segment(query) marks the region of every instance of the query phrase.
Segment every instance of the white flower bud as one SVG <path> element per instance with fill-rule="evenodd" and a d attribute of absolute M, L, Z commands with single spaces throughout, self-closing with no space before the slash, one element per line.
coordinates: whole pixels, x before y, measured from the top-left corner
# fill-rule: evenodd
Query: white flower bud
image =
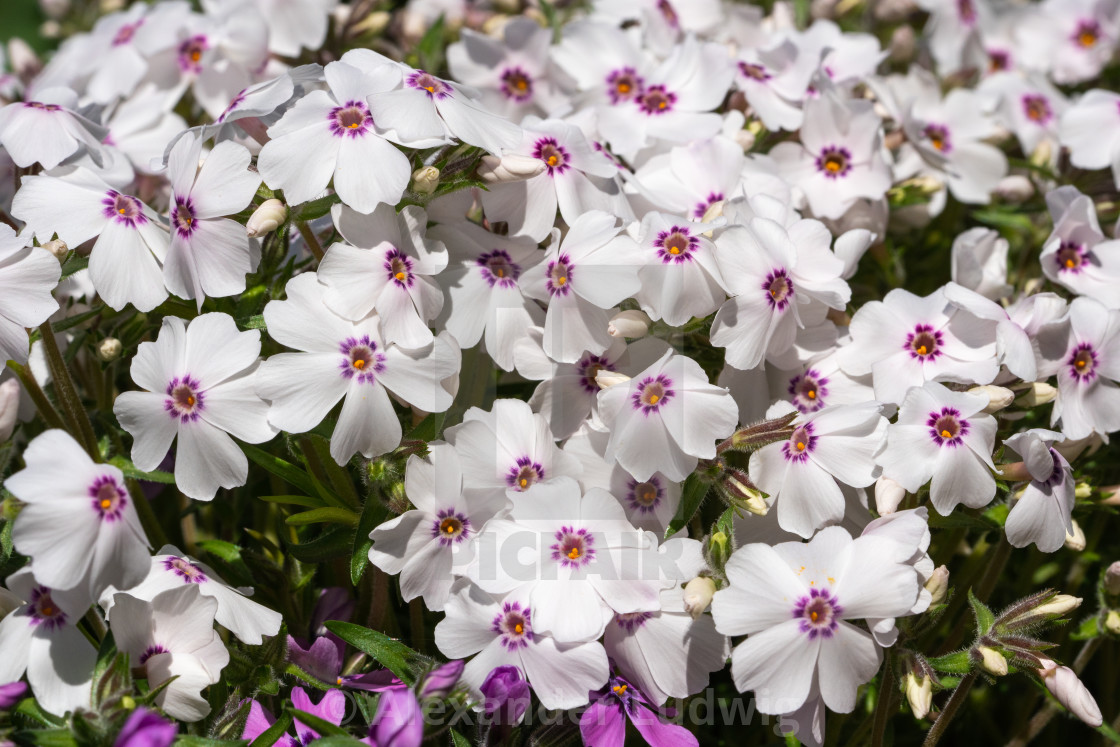
<path fill-rule="evenodd" d="M 756 138 L 755 134 L 745 129 L 739 129 L 734 132 L 733 137 L 734 141 L 741 147 L 744 152 L 750 151 L 756 143 Z"/>
<path fill-rule="evenodd" d="M 880 477 L 877 481 L 875 487 L 875 506 L 880 515 L 893 514 L 906 495 L 906 490 L 898 483 L 892 479 L 885 477 Z"/>
<path fill-rule="evenodd" d="M 723 481 L 730 492 L 735 495 L 737 507 L 744 509 L 755 515 L 764 516 L 769 512 L 770 508 L 763 497 L 761 492 L 743 483 L 731 475 L 724 475 Z"/>
<path fill-rule="evenodd" d="M 370 13 L 364 18 L 352 27 L 352 34 L 355 36 L 367 34 L 374 35 L 380 35 L 388 26 L 392 17 L 390 13 L 386 11 L 375 11 Z"/>
<path fill-rule="evenodd" d="M 70 0 L 39 0 L 39 5 L 42 11 L 47 17 L 55 20 L 59 20 L 69 12 L 71 5 Z"/>
<path fill-rule="evenodd" d="M 909 62 L 913 57 L 916 50 L 916 36 L 913 27 L 908 25 L 902 25 L 895 28 L 888 43 L 889 57 L 892 62 Z"/>
<path fill-rule="evenodd" d="M 12 378 L 0 383 L 0 443 L 5 443 L 10 439 L 17 420 L 20 398 L 20 386 L 17 379 Z"/>
<path fill-rule="evenodd" d="M 1022 407 L 1032 407 L 1047 404 L 1053 401 L 1056 397 L 1057 393 L 1057 389 L 1053 386 L 1044 382 L 1034 382 L 1026 392 L 1016 400 L 1016 404 Z"/>
<path fill-rule="evenodd" d="M 1106 616 L 1104 626 L 1106 630 L 1115 635 L 1120 635 L 1120 611 L 1116 610 L 1110 610 Z"/>
<path fill-rule="evenodd" d="M 1093 492 L 1092 486 L 1084 482 L 1078 482 L 1075 486 L 1074 494 L 1076 499 L 1080 499 L 1082 500 L 1090 498 L 1092 496 Z"/>
<path fill-rule="evenodd" d="M 7 47 L 10 69 L 21 79 L 27 80 L 38 74 L 42 67 L 42 61 L 28 43 L 19 37 L 14 37 L 8 43 Z"/>
<path fill-rule="evenodd" d="M 1037 670 L 1043 682 L 1056 699 L 1074 715 L 1092 727 L 1099 727 L 1103 721 L 1099 706 L 1090 692 L 1071 669 L 1048 659 L 1042 659 L 1043 668 Z"/>
<path fill-rule="evenodd" d="M 55 239 L 42 244 L 42 248 L 45 249 L 57 258 L 61 263 L 65 260 L 69 253 L 69 249 L 66 243 L 60 239 Z"/>
<path fill-rule="evenodd" d="M 97 347 L 97 353 L 99 358 L 103 361 L 110 362 L 119 358 L 123 351 L 123 345 L 119 339 L 112 337 L 108 337 L 101 341 Z"/>
<path fill-rule="evenodd" d="M 1062 616 L 1078 608 L 1082 602 L 1082 599 L 1071 595 L 1059 594 L 1047 602 L 1033 609 L 1030 614 L 1054 615 Z"/>
<path fill-rule="evenodd" d="M 723 215 L 724 201 L 722 200 L 717 200 L 708 206 L 701 219 L 701 223 L 709 223 L 722 216 Z M 710 237 L 712 232 L 706 232 L 705 235 Z"/>
<path fill-rule="evenodd" d="M 1076 520 L 1072 520 L 1072 525 L 1073 533 L 1066 533 L 1065 543 L 1065 547 L 1076 552 L 1084 551 L 1087 543 L 1085 535 L 1083 531 Z"/>
<path fill-rule="evenodd" d="M 935 569 L 923 587 L 931 593 L 931 606 L 939 604 L 943 602 L 948 594 L 950 573 L 944 564 Z"/>
<path fill-rule="evenodd" d="M 499 158 L 491 155 L 483 156 L 477 168 L 477 173 L 481 181 L 490 184 L 508 183 L 527 180 L 544 172 L 547 167 L 544 161 L 533 157 L 516 154 L 508 154 Z"/>
<path fill-rule="evenodd" d="M 630 380 L 630 377 L 618 372 L 612 371 L 605 369 L 601 369 L 595 373 L 596 384 L 602 389 L 606 389 L 617 384 L 625 383 Z"/>
<path fill-rule="evenodd" d="M 1116 595 L 1120 595 L 1120 561 L 1116 561 L 1111 564 L 1105 572 L 1104 583 L 1104 588 L 1108 594 Z"/>
<path fill-rule="evenodd" d="M 995 189 L 995 194 L 1005 201 L 1016 204 L 1024 202 L 1034 194 L 1035 190 L 1033 183 L 1024 175 L 1010 175 L 1000 180 Z"/>
<path fill-rule="evenodd" d="M 613 337 L 634 339 L 643 337 L 648 334 L 651 318 L 640 310 L 627 310 L 616 314 L 608 323 L 608 334 Z"/>
<path fill-rule="evenodd" d="M 1011 390 L 1004 387 L 993 385 L 985 385 L 968 389 L 969 393 L 985 395 L 988 399 L 990 403 L 984 408 L 983 412 L 991 414 L 1003 409 L 1010 405 L 1015 400 L 1015 393 Z"/>
<path fill-rule="evenodd" d="M 288 207 L 278 199 L 273 198 L 264 201 L 252 214 L 246 224 L 246 229 L 248 237 L 260 237 L 275 230 L 288 219 Z"/>
<path fill-rule="evenodd" d="M 905 690 L 908 701 L 915 718 L 922 719 L 929 713 L 932 702 L 932 680 L 926 675 L 919 677 L 912 673 L 908 673 L 905 680 Z"/>
<path fill-rule="evenodd" d="M 411 189 L 417 193 L 429 195 L 435 191 L 439 184 L 440 170 L 433 166 L 427 166 L 413 171 Z"/>
<path fill-rule="evenodd" d="M 1046 138 L 1041 141 L 1030 156 L 1030 162 L 1036 166 L 1049 166 L 1052 162 L 1054 151 L 1054 146 L 1050 139 Z"/>
<path fill-rule="evenodd" d="M 1006 658 L 999 652 L 992 648 L 986 646 L 982 646 L 977 650 L 981 657 L 981 667 L 990 674 L 997 676 L 1005 676 L 1008 672 L 1008 663 Z"/>
<path fill-rule="evenodd" d="M 686 610 L 694 619 L 698 619 L 710 604 L 716 590 L 714 581 L 708 577 L 697 577 L 688 582 L 683 591 L 683 597 Z"/>
<path fill-rule="evenodd" d="M 50 39 L 55 39 L 60 37 L 62 33 L 62 26 L 58 21 L 50 19 L 41 24 L 39 28 L 39 34 L 45 38 Z"/>

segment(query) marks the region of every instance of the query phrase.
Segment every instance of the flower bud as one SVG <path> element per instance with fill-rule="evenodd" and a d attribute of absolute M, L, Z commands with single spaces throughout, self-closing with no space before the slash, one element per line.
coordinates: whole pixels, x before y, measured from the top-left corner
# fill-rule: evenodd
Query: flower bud
<path fill-rule="evenodd" d="M 113 337 L 109 337 L 102 340 L 97 347 L 97 354 L 100 359 L 105 362 L 110 362 L 115 360 L 121 356 L 123 349 L 123 345 L 119 339 Z"/>
<path fill-rule="evenodd" d="M 1113 595 L 1120 595 L 1120 561 L 1114 561 L 1108 568 L 1105 573 L 1104 580 L 1104 588 L 1107 593 Z"/>
<path fill-rule="evenodd" d="M 54 239 L 43 244 L 41 248 L 45 249 L 57 258 L 61 263 L 65 260 L 69 253 L 69 249 L 66 243 L 60 239 Z"/>
<path fill-rule="evenodd" d="M 20 682 L 13 682 L 8 684 L 0 685 L 0 710 L 6 711 L 19 702 L 27 691 L 27 684 Z"/>
<path fill-rule="evenodd" d="M 1120 635 L 1120 611 L 1116 610 L 1110 610 L 1106 616 L 1104 623 L 1104 628 L 1111 633 L 1115 635 Z"/>
<path fill-rule="evenodd" d="M 12 378 L 0 383 L 0 444 L 7 442 L 11 436 L 17 420 L 20 398 L 20 386 L 17 379 Z"/>
<path fill-rule="evenodd" d="M 1033 480 L 1025 463 L 1026 462 L 1018 462 L 996 465 L 996 473 L 1005 479 L 1012 482 L 1021 482 Z M 1017 499 L 1021 495 L 1016 495 Z"/>
<path fill-rule="evenodd" d="M 528 682 L 522 678 L 520 669 L 515 666 L 504 666 L 493 669 L 479 688 L 484 698 L 484 711 L 497 724 L 513 725 L 520 721 L 530 702 L 529 687 Z"/>
<path fill-rule="evenodd" d="M 1015 174 L 1002 178 L 995 188 L 995 194 L 1006 202 L 1018 204 L 1023 202 L 1030 198 L 1035 192 L 1034 186 L 1030 179 L 1022 175 Z"/>
<path fill-rule="evenodd" d="M 1008 388 L 992 385 L 986 385 L 970 388 L 968 393 L 985 395 L 990 403 L 984 408 L 983 412 L 991 414 L 1003 409 L 1012 404 L 1015 398 L 1015 393 Z"/>
<path fill-rule="evenodd" d="M 1034 382 L 1026 392 L 1016 400 L 1015 404 L 1021 407 L 1032 407 L 1047 404 L 1053 401 L 1057 395 L 1057 389 L 1053 386 L 1044 382 Z"/>
<path fill-rule="evenodd" d="M 375 11 L 370 13 L 364 18 L 353 26 L 351 30 L 353 36 L 357 36 L 366 34 L 377 35 L 383 32 L 388 26 L 392 18 L 391 14 L 386 11 Z"/>
<path fill-rule="evenodd" d="M 949 586 L 949 571 L 945 565 L 941 565 L 935 569 L 923 587 L 931 593 L 931 606 L 942 603 L 945 599 L 947 595 Z"/>
<path fill-rule="evenodd" d="M 42 62 L 36 53 L 27 42 L 17 36 L 8 41 L 7 49 L 10 69 L 21 79 L 26 82 L 38 75 L 42 68 Z"/>
<path fill-rule="evenodd" d="M 888 45 L 889 59 L 894 62 L 904 63 L 910 61 L 913 57 L 917 48 L 915 31 L 912 26 L 902 25 L 895 28 L 891 35 Z"/>
<path fill-rule="evenodd" d="M 926 674 L 919 677 L 913 673 L 908 673 L 905 680 L 905 690 L 908 701 L 915 718 L 922 719 L 929 713 L 932 702 L 932 681 Z"/>
<path fill-rule="evenodd" d="M 647 336 L 651 322 L 650 316 L 639 310 L 625 310 L 615 315 L 608 323 L 608 334 L 613 337 L 635 339 Z"/>
<path fill-rule="evenodd" d="M 1030 163 L 1036 166 L 1043 167 L 1051 165 L 1054 152 L 1054 147 L 1049 138 L 1043 138 L 1039 143 L 1030 156 Z"/>
<path fill-rule="evenodd" d="M 999 651 L 987 646 L 981 646 L 976 650 L 981 659 L 980 666 L 987 672 L 995 676 L 1005 676 L 1008 672 L 1008 664 L 1007 660 Z"/>
<path fill-rule="evenodd" d="M 483 156 L 477 168 L 477 173 L 481 181 L 490 184 L 495 184 L 522 181 L 532 178 L 544 172 L 546 168 L 545 162 L 540 159 L 517 154 L 508 154 L 499 158 L 491 155 Z"/>
<path fill-rule="evenodd" d="M 879 477 L 875 485 L 875 504 L 879 515 L 886 515 L 894 513 L 906 495 L 907 490 L 891 478 Z"/>
<path fill-rule="evenodd" d="M 444 698 L 455 686 L 459 680 L 465 665 L 465 660 L 453 660 L 434 669 L 425 676 L 419 694 L 421 698 Z"/>
<path fill-rule="evenodd" d="M 606 369 L 601 369 L 595 373 L 596 384 L 602 389 L 606 389 L 617 384 L 625 383 L 631 379 L 624 374 Z"/>
<path fill-rule="evenodd" d="M 1085 482 L 1078 482 L 1075 486 L 1074 495 L 1076 499 L 1087 499 L 1091 497 L 1093 492 L 1092 486 Z"/>
<path fill-rule="evenodd" d="M 248 237 L 259 237 L 275 230 L 288 219 L 288 207 L 278 199 L 272 198 L 264 201 L 252 214 L 246 224 L 246 229 Z"/>
<path fill-rule="evenodd" d="M 1076 520 L 1072 520 L 1073 533 L 1067 533 L 1065 540 L 1065 546 L 1069 549 L 1078 552 L 1083 551 L 1086 546 L 1086 536 Z"/>
<path fill-rule="evenodd" d="M 749 152 L 755 144 L 757 139 L 755 134 L 745 129 L 741 129 L 734 132 L 732 137 L 744 152 Z"/>
<path fill-rule="evenodd" d="M 688 582 L 683 591 L 683 597 L 686 610 L 694 619 L 698 619 L 708 607 L 716 590 L 714 581 L 710 577 L 699 576 Z"/>
<path fill-rule="evenodd" d="M 1042 659 L 1043 668 L 1037 670 L 1043 682 L 1054 697 L 1074 715 L 1094 728 L 1102 725 L 1102 715 L 1095 699 L 1078 677 L 1069 667 L 1061 666 L 1049 659 Z"/>
<path fill-rule="evenodd" d="M 1070 595 L 1060 594 L 1055 596 L 1043 604 L 1033 609 L 1031 615 L 1044 615 L 1063 616 L 1079 607 L 1083 599 Z"/>
<path fill-rule="evenodd" d="M 705 211 L 701 219 L 701 223 L 709 223 L 722 216 L 723 215 L 724 201 L 722 200 L 717 200 L 709 205 Z M 706 235 L 711 236 L 710 232 L 706 232 Z"/>
<path fill-rule="evenodd" d="M 418 193 L 428 195 L 433 194 L 439 184 L 440 170 L 433 166 L 425 166 L 413 172 L 411 186 L 412 190 Z"/>
<path fill-rule="evenodd" d="M 56 20 L 62 19 L 69 11 L 71 6 L 70 0 L 39 0 L 39 6 L 43 13 L 49 18 Z"/>
<path fill-rule="evenodd" d="M 769 507 L 762 496 L 762 493 L 752 486 L 747 484 L 731 472 L 725 472 L 720 483 L 721 492 L 730 505 L 760 516 L 764 516 L 769 512 Z"/>

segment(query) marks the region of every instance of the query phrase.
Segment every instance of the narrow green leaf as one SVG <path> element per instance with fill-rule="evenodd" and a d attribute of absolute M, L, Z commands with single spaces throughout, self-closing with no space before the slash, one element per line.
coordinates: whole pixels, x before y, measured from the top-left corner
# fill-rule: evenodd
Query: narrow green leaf
<path fill-rule="evenodd" d="M 689 523 L 700 507 L 710 488 L 710 484 L 704 481 L 699 474 L 694 472 L 686 479 L 677 513 L 666 530 L 665 537 L 670 537 L 679 531 Z"/>
<path fill-rule="evenodd" d="M 369 535 L 384 519 L 386 510 L 376 494 L 368 497 L 364 506 L 354 539 L 350 568 L 352 584 L 356 587 L 369 563 L 368 554 L 373 542 Z"/>
<path fill-rule="evenodd" d="M 324 737 L 331 736 L 337 736 L 350 737 L 347 731 L 339 726 L 331 723 L 313 714 L 286 705 L 285 709 L 290 711 L 294 720 L 314 730 Z"/>
<path fill-rule="evenodd" d="M 261 329 L 267 329 L 263 314 L 257 314 L 243 320 L 238 320 L 238 325 L 242 330 Z"/>
<path fill-rule="evenodd" d="M 271 496 L 259 496 L 260 500 L 268 502 L 290 505 L 297 505 L 309 508 L 317 508 L 323 506 L 323 502 L 318 498 L 300 495 L 275 495 Z"/>
<path fill-rule="evenodd" d="M 122 455 L 117 455 L 109 460 L 109 463 L 121 470 L 125 477 L 136 479 L 141 481 L 154 482 L 164 484 L 175 484 L 175 479 L 173 474 L 168 472 L 158 471 L 145 472 L 138 469 L 132 462 Z"/>
<path fill-rule="evenodd" d="M 297 213 L 296 220 L 303 221 L 311 221 L 324 216 L 330 213 L 332 206 L 342 201 L 337 195 L 332 194 L 325 197 L 310 201 L 301 206 Z"/>
<path fill-rule="evenodd" d="M 16 743 L 21 744 L 34 744 L 43 747 L 76 747 L 77 743 L 70 730 L 62 728 L 44 730 L 22 731 L 13 735 Z"/>
<path fill-rule="evenodd" d="M 288 544 L 288 550 L 292 556 L 304 563 L 319 563 L 341 557 L 348 557 L 353 546 L 354 528 L 341 525 L 332 525 L 318 537 L 313 540 L 298 544 Z"/>
<path fill-rule="evenodd" d="M 257 447 L 243 443 L 239 444 L 248 458 L 261 467 L 309 495 L 318 495 L 315 482 L 306 471 Z"/>
<path fill-rule="evenodd" d="M 966 674 L 972 670 L 972 663 L 968 651 L 959 651 L 944 656 L 931 658 L 927 660 L 930 665 L 938 671 L 953 674 Z"/>
<path fill-rule="evenodd" d="M 995 616 L 991 609 L 977 599 L 970 588 L 968 592 L 968 600 L 972 608 L 976 618 L 979 635 L 986 635 L 994 624 Z"/>
<path fill-rule="evenodd" d="M 250 747 L 270 747 L 278 741 L 280 737 L 284 735 L 292 723 L 292 714 L 285 710 L 277 719 L 275 723 L 253 740 Z"/>
<path fill-rule="evenodd" d="M 1101 633 L 1099 621 L 1099 617 L 1095 615 L 1085 619 L 1076 629 L 1070 633 L 1070 638 L 1074 640 L 1086 640 L 1098 637 Z"/>
<path fill-rule="evenodd" d="M 298 513 L 288 517 L 285 522 L 292 526 L 304 526 L 309 524 L 322 523 L 340 524 L 355 527 L 359 524 L 359 515 L 346 509 L 331 507 L 322 507 Z"/>
<path fill-rule="evenodd" d="M 472 743 L 464 736 L 457 731 L 453 729 L 450 731 L 454 747 L 473 747 Z"/>
<path fill-rule="evenodd" d="M 390 670 L 405 683 L 411 685 L 414 679 L 408 669 L 408 661 L 416 655 L 414 651 L 400 641 L 391 638 L 383 633 L 365 628 L 355 624 L 339 621 L 329 621 L 324 624 L 328 629 L 350 645 L 366 654 Z"/>
<path fill-rule="evenodd" d="M 110 314 L 115 313 L 103 306 L 99 306 L 88 311 L 68 317 L 57 322 L 52 323 L 52 328 L 54 332 L 62 332 L 73 328 L 97 316 L 108 313 Z"/>
<path fill-rule="evenodd" d="M 76 273 L 88 268 L 89 262 L 88 256 L 82 256 L 72 252 L 67 260 L 62 266 L 60 279 L 64 279 Z"/>

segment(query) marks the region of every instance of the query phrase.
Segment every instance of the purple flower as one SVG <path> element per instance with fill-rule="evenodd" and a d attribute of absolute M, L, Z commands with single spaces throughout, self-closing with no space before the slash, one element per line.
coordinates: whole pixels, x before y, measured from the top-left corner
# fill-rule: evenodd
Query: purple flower
<path fill-rule="evenodd" d="M 27 691 L 27 685 L 22 682 L 13 682 L 8 684 L 0 685 L 0 709 L 6 709 L 10 708 L 18 702 Z"/>
<path fill-rule="evenodd" d="M 346 698 L 340 689 L 333 689 L 326 692 L 318 703 L 314 703 L 302 688 L 296 686 L 291 693 L 292 704 L 296 709 L 318 717 L 332 724 L 339 725 L 344 717 L 346 708 Z M 276 722 L 272 715 L 258 702 L 253 700 L 241 739 L 252 741 Z M 321 737 L 317 732 L 296 719 L 294 723 L 297 736 L 283 735 L 276 742 L 277 747 L 298 747 Z"/>
<path fill-rule="evenodd" d="M 487 715 L 497 724 L 512 725 L 520 721 L 529 704 L 529 684 L 522 676 L 520 669 L 514 666 L 504 666 L 493 669 L 482 684 L 480 690 L 485 697 L 484 707 Z"/>
<path fill-rule="evenodd" d="M 426 675 L 419 689 L 420 698 L 442 698 L 453 689 L 458 682 L 465 665 L 464 660 L 454 660 L 436 668 Z"/>
<path fill-rule="evenodd" d="M 418 701 L 409 688 L 387 690 L 381 695 L 374 718 L 370 726 L 369 737 L 364 741 L 372 747 L 418 747 L 423 739 L 424 725 Z"/>
<path fill-rule="evenodd" d="M 136 708 L 129 717 L 114 743 L 114 747 L 168 747 L 176 738 L 178 731 L 177 725 L 166 721 L 153 711 L 143 708 Z M 0 707 L 4 701 L 0 699 Z"/>
<path fill-rule="evenodd" d="M 340 677 L 346 643 L 325 629 L 325 622 L 329 620 L 347 621 L 352 613 L 354 604 L 347 590 L 339 587 L 330 587 L 322 591 L 313 611 L 310 629 L 310 645 L 305 639 L 288 636 L 288 657 L 291 662 L 309 674 L 325 682 L 336 685 L 343 684 Z"/>
<path fill-rule="evenodd" d="M 653 705 L 632 685 L 621 677 L 613 677 L 605 688 L 599 691 L 597 696 L 581 717 L 580 729 L 585 744 L 597 747 L 622 747 L 625 740 L 625 722 L 628 717 L 648 744 L 664 747 L 698 747 L 698 740 L 684 727 L 663 721 Z"/>

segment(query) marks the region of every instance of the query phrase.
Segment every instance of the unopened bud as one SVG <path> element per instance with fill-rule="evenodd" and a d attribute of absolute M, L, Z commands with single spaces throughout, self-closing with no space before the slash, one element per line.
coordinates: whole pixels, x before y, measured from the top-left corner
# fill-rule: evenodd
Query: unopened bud
<path fill-rule="evenodd" d="M 109 337 L 102 340 L 97 347 L 97 354 L 100 359 L 105 362 L 110 362 L 119 358 L 123 351 L 123 346 L 121 341 L 114 337 Z"/>
<path fill-rule="evenodd" d="M 1120 611 L 1116 610 L 1110 610 L 1107 614 L 1104 622 L 1104 626 L 1106 630 L 1115 635 L 1120 635 Z"/>
<path fill-rule="evenodd" d="M 741 148 L 745 153 L 751 150 L 755 144 L 757 139 L 755 134 L 745 129 L 739 129 L 733 135 L 733 139 Z"/>
<path fill-rule="evenodd" d="M 1008 672 L 1008 664 L 1007 660 L 999 651 L 987 646 L 980 646 L 977 651 L 981 658 L 980 665 L 986 672 L 995 676 L 1005 676 Z"/>
<path fill-rule="evenodd" d="M 709 205 L 705 211 L 701 219 L 701 223 L 709 223 L 722 216 L 723 215 L 724 201 L 722 200 L 717 200 Z M 709 231 L 707 235 L 711 235 Z"/>
<path fill-rule="evenodd" d="M 1085 482 L 1078 482 L 1075 486 L 1074 494 L 1076 499 L 1087 499 L 1091 497 L 1093 492 L 1092 486 Z"/>
<path fill-rule="evenodd" d="M 996 186 L 995 194 L 1006 202 L 1018 204 L 1023 202 L 1030 198 L 1035 192 L 1034 186 L 1030 179 L 1022 175 L 1009 175 L 1001 180 Z"/>
<path fill-rule="evenodd" d="M 1031 154 L 1030 159 L 1031 164 L 1037 166 L 1042 167 L 1049 166 L 1052 160 L 1054 149 L 1050 139 L 1047 138 L 1042 140 Z"/>
<path fill-rule="evenodd" d="M 931 593 L 931 606 L 942 603 L 948 594 L 950 573 L 945 565 L 941 565 L 936 568 L 926 582 L 924 588 Z"/>
<path fill-rule="evenodd" d="M 1072 533 L 1067 533 L 1065 540 L 1065 547 L 1076 552 L 1084 551 L 1087 543 L 1085 535 L 1083 531 L 1076 520 L 1072 520 Z"/>
<path fill-rule="evenodd" d="M 19 37 L 14 37 L 8 43 L 7 48 L 10 68 L 20 79 L 27 81 L 36 76 L 42 68 L 42 62 L 36 53 L 28 43 Z"/>
<path fill-rule="evenodd" d="M 246 229 L 248 237 L 259 237 L 274 231 L 288 219 L 288 208 L 282 201 L 273 198 L 264 201 L 252 214 L 246 224 Z"/>
<path fill-rule="evenodd" d="M 375 11 L 370 13 L 351 28 L 353 37 L 366 34 L 377 35 L 383 32 L 388 26 L 392 18 L 390 13 L 386 11 Z"/>
<path fill-rule="evenodd" d="M 984 408 L 983 412 L 991 414 L 1003 409 L 1012 404 L 1015 398 L 1015 393 L 1011 390 L 1004 387 L 993 385 L 985 385 L 968 389 L 969 393 L 983 395 L 988 398 L 989 404 Z"/>
<path fill-rule="evenodd" d="M 1100 726 L 1103 721 L 1099 707 L 1092 695 L 1072 670 L 1049 659 L 1042 659 L 1043 668 L 1037 670 L 1043 682 L 1054 697 L 1074 715 L 1094 728 Z"/>
<path fill-rule="evenodd" d="M 1021 482 L 1033 480 L 1025 463 L 1021 461 L 1007 464 L 1000 464 L 996 466 L 996 472 L 1005 479 L 1012 482 Z"/>
<path fill-rule="evenodd" d="M 0 443 L 5 443 L 10 439 L 17 421 L 20 397 L 20 386 L 17 378 L 12 378 L 0 383 Z"/>
<path fill-rule="evenodd" d="M 745 510 L 756 515 L 763 516 L 768 513 L 769 508 L 761 492 L 754 487 L 741 480 L 731 472 L 726 472 L 720 482 L 721 492 L 730 504 L 734 507 Z"/>
<path fill-rule="evenodd" d="M 912 673 L 908 673 L 905 680 L 905 690 L 908 702 L 916 719 L 923 719 L 929 713 L 932 702 L 932 680 L 924 674 L 920 677 Z"/>
<path fill-rule="evenodd" d="M 708 538 L 708 554 L 709 562 L 714 566 L 718 568 L 723 568 L 731 553 L 730 540 L 726 534 L 720 531 L 716 531 Z"/>
<path fill-rule="evenodd" d="M 62 25 L 57 21 L 52 19 L 48 19 L 39 26 L 39 34 L 43 37 L 49 39 L 55 39 L 60 37 L 62 32 Z"/>
<path fill-rule="evenodd" d="M 499 158 L 491 155 L 483 156 L 477 168 L 477 173 L 481 181 L 490 184 L 508 183 L 527 180 L 544 172 L 547 167 L 544 161 L 533 157 L 515 154 L 508 154 Z"/>
<path fill-rule="evenodd" d="M 69 253 L 69 249 L 66 243 L 60 239 L 55 239 L 42 244 L 42 248 L 45 249 L 57 258 L 61 262 L 65 260 Z"/>
<path fill-rule="evenodd" d="M 630 377 L 618 372 L 605 369 L 601 369 L 595 373 L 595 380 L 600 389 L 606 389 L 617 384 L 625 383 L 630 380 Z"/>
<path fill-rule="evenodd" d="M 1079 607 L 1083 599 L 1071 595 L 1059 594 L 1049 600 L 1045 603 L 1035 608 L 1031 612 L 1031 616 L 1040 615 L 1063 616 Z"/>
<path fill-rule="evenodd" d="M 898 483 L 891 478 L 881 477 L 876 481 L 875 490 L 875 502 L 877 511 L 881 515 L 893 514 L 904 498 L 907 491 Z"/>
<path fill-rule="evenodd" d="M 693 579 L 684 587 L 683 596 L 686 611 L 691 615 L 693 619 L 698 619 L 708 607 L 712 600 L 716 589 L 713 579 L 701 576 Z"/>
<path fill-rule="evenodd" d="M 1113 595 L 1120 595 L 1120 561 L 1116 561 L 1111 564 L 1106 571 L 1104 577 L 1104 588 L 1107 593 Z"/>
<path fill-rule="evenodd" d="M 123 709 L 131 711 L 136 708 L 137 704 L 134 698 L 128 695 L 123 695 L 120 700 L 120 704 Z"/>
<path fill-rule="evenodd" d="M 910 61 L 913 57 L 917 48 L 915 31 L 910 25 L 902 25 L 895 28 L 888 43 L 889 59 L 893 62 L 904 63 Z"/>
<path fill-rule="evenodd" d="M 433 166 L 427 166 L 416 170 L 412 175 L 412 182 L 411 186 L 412 190 L 418 193 L 428 195 L 433 194 L 439 184 L 440 170 Z"/>
<path fill-rule="evenodd" d="M 639 310 L 628 310 L 617 313 L 608 323 L 608 334 L 613 337 L 634 339 L 643 337 L 648 334 L 651 321 L 650 316 Z"/>
<path fill-rule="evenodd" d="M 70 0 L 39 0 L 39 6 L 44 14 L 49 18 L 56 20 L 62 19 L 71 8 Z"/>
<path fill-rule="evenodd" d="M 1057 389 L 1051 385 L 1043 382 L 1033 382 L 1026 392 L 1016 400 L 1016 404 L 1021 407 L 1032 407 L 1047 404 L 1053 401 L 1057 395 Z"/>

